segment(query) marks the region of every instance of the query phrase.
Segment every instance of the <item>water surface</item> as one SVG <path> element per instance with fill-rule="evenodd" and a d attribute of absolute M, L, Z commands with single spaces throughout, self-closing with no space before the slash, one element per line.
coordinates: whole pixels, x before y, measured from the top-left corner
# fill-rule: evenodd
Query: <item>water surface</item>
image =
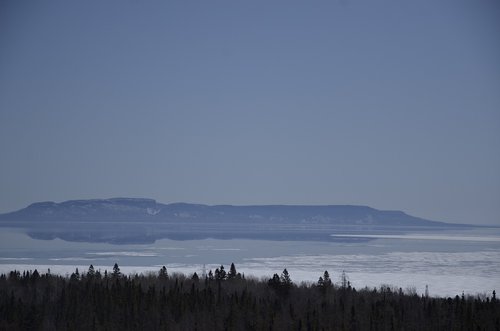
<path fill-rule="evenodd" d="M 51 272 L 70 273 L 77 267 L 86 270 L 91 263 L 100 270 L 111 269 L 114 263 L 118 263 L 124 272 L 139 272 L 156 271 L 164 264 L 171 272 L 202 273 L 223 264 L 227 267 L 233 261 L 241 273 L 261 277 L 268 277 L 287 268 L 295 282 L 306 281 L 312 282 L 317 280 L 324 270 L 328 270 L 334 280 L 338 280 L 342 271 L 346 272 L 353 286 L 360 288 L 366 286 L 378 286 L 388 284 L 405 289 L 411 287 L 422 293 L 427 285 L 431 294 L 449 296 L 464 293 L 491 293 L 493 289 L 500 290 L 500 229 L 481 229 L 457 230 L 435 233 L 414 233 L 406 235 L 378 235 L 356 236 L 366 239 L 354 242 L 287 241 L 245 240 L 236 239 L 228 240 L 212 239 L 179 241 L 164 239 L 151 244 L 119 245 L 103 243 L 69 242 L 58 239 L 50 240 L 33 239 L 18 230 L 4 228 L 0 233 L 0 272 L 6 272 L 13 269 L 38 269 L 43 272 L 50 268 Z"/>

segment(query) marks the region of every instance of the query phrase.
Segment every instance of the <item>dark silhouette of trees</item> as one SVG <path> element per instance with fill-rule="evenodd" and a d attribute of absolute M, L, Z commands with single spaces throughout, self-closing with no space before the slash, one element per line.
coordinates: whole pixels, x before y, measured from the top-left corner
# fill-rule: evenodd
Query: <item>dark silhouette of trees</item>
<path fill-rule="evenodd" d="M 76 271 L 71 274 L 70 279 L 71 280 L 75 281 L 80 279 L 80 276 L 78 268 L 77 268 L 74 270 Z M 36 273 L 36 268 L 35 271 Z"/>
<path fill-rule="evenodd" d="M 322 276 L 320 276 L 317 283 L 317 286 L 322 288 L 323 286 L 324 288 L 324 280 Z"/>
<path fill-rule="evenodd" d="M 220 268 L 216 268 L 215 273 L 215 280 L 220 281 L 225 280 L 226 278 L 226 272 L 223 265 L 221 265 Z"/>
<path fill-rule="evenodd" d="M 270 287 L 276 290 L 280 290 L 279 289 L 281 285 L 281 281 L 279 275 L 275 273 L 271 279 L 269 279 L 268 284 Z"/>
<path fill-rule="evenodd" d="M 227 275 L 227 278 L 228 280 L 235 279 L 239 276 L 238 275 L 236 271 L 236 267 L 235 267 L 234 263 L 231 263 L 230 270 Z"/>
<path fill-rule="evenodd" d="M 287 269 L 284 269 L 280 277 L 278 274 L 274 274 L 272 278 L 268 280 L 267 285 L 268 283 L 268 286 L 275 290 L 278 294 L 283 296 L 288 294 L 290 290 L 293 286 L 293 283 Z"/>
<path fill-rule="evenodd" d="M 286 268 L 285 268 L 282 273 L 280 277 L 281 284 L 287 287 L 290 287 L 292 283 L 290 276 Z"/>
<path fill-rule="evenodd" d="M 349 288 L 349 290 L 351 286 L 349 281 L 348 278 L 347 273 L 346 275 L 345 271 L 342 271 L 342 273 L 340 277 L 340 285 L 343 290 L 344 288 L 344 290 Z"/>
<path fill-rule="evenodd" d="M 330 276 L 327 270 L 326 269 L 323 275 L 324 286 L 327 287 L 327 288 L 332 286 L 332 282 L 330 278 Z"/>
<path fill-rule="evenodd" d="M 369 288 L 358 290 L 351 287 L 344 272 L 339 285 L 332 284 L 328 272 L 322 274 L 317 284 L 294 284 L 287 269 L 266 281 L 259 281 L 251 277 L 246 279 L 237 277 L 236 268 L 231 266 L 226 278 L 221 275 L 222 266 L 216 271 L 218 282 L 208 277 L 201 281 L 195 272 L 190 278 L 178 273 L 166 277 L 166 267 L 157 274 L 137 275 L 125 275 L 120 272 L 117 263 L 111 275 L 104 271 L 104 277 L 92 267 L 85 273 L 74 273 L 68 278 L 48 273 L 44 274 L 37 271 L 14 271 L 0 275 L 0 330 L 487 330 L 500 330 L 500 303 L 494 291 L 489 297 L 464 295 L 446 298 L 420 296 L 415 293 L 385 285 L 377 289 Z"/>
<path fill-rule="evenodd" d="M 165 280 L 169 277 L 168 276 L 167 268 L 164 266 L 163 265 L 159 272 L 159 277 L 161 280 Z"/>
<path fill-rule="evenodd" d="M 95 277 L 95 270 L 93 265 L 91 264 L 88 269 L 87 274 L 88 277 Z"/>
<path fill-rule="evenodd" d="M 322 293 L 325 294 L 329 291 L 329 289 L 333 287 L 333 284 L 330 278 L 329 272 L 325 270 L 323 276 L 320 276 L 318 282 L 317 281 L 317 286 Z"/>
<path fill-rule="evenodd" d="M 112 276 L 114 279 L 119 278 L 121 276 L 121 272 L 119 267 L 117 263 L 115 263 L 113 267 L 113 271 Z"/>

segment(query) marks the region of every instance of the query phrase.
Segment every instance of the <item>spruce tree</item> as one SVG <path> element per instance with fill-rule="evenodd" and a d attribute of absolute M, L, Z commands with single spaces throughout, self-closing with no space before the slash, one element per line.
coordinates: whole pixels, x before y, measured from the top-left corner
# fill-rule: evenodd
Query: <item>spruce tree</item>
<path fill-rule="evenodd" d="M 225 280 L 226 278 L 226 272 L 223 265 L 221 265 L 219 269 L 218 267 L 215 272 L 215 279 L 219 281 Z"/>
<path fill-rule="evenodd" d="M 119 278 L 121 275 L 120 269 L 117 263 L 115 263 L 113 269 L 112 277 L 115 278 Z"/>
<path fill-rule="evenodd" d="M 159 278 L 163 280 L 167 279 L 168 277 L 167 268 L 164 266 L 160 269 L 159 274 Z"/>
<path fill-rule="evenodd" d="M 325 270 L 323 277 L 325 287 L 330 287 L 332 286 L 332 282 L 329 274 L 327 270 Z"/>
<path fill-rule="evenodd" d="M 92 264 L 89 267 L 87 274 L 87 276 L 92 278 L 93 277 L 95 276 L 95 270 Z"/>
<path fill-rule="evenodd" d="M 278 290 L 281 284 L 280 277 L 275 273 L 272 278 L 268 280 L 268 285 L 272 288 L 276 290 Z"/>
<path fill-rule="evenodd" d="M 281 284 L 285 286 L 286 287 L 290 287 L 292 283 L 290 276 L 286 268 L 285 268 L 282 273 L 280 277 Z"/>
<path fill-rule="evenodd" d="M 227 279 L 235 279 L 237 277 L 237 273 L 234 263 L 231 263 L 230 270 L 228 274 L 227 275 Z"/>

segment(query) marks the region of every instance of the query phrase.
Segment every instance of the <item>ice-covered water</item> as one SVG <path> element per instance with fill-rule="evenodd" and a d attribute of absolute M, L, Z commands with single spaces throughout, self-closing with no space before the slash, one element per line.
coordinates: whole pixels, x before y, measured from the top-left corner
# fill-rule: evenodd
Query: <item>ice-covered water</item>
<path fill-rule="evenodd" d="M 405 236 L 394 236 L 388 235 L 370 236 L 371 241 L 354 243 L 245 240 L 217 240 L 213 239 L 181 241 L 161 240 L 149 245 L 116 245 L 100 243 L 70 242 L 59 240 L 35 240 L 20 232 L 9 229 L 0 229 L 0 271 L 37 269 L 43 272 L 50 268 L 51 272 L 64 274 L 73 272 L 77 266 L 83 272 L 91 264 L 102 270 L 110 270 L 116 261 L 124 273 L 156 272 L 164 264 L 170 272 L 201 273 L 204 265 L 207 271 L 223 264 L 227 267 L 233 261 L 240 272 L 258 277 L 268 277 L 287 268 L 295 282 L 305 281 L 314 282 L 326 269 L 336 281 L 343 270 L 354 287 L 377 286 L 388 284 L 405 289 L 412 286 L 421 294 L 427 285 L 431 295 L 452 296 L 465 292 L 470 294 L 487 293 L 500 289 L 500 229 L 481 229 L 432 234 L 412 234 Z"/>

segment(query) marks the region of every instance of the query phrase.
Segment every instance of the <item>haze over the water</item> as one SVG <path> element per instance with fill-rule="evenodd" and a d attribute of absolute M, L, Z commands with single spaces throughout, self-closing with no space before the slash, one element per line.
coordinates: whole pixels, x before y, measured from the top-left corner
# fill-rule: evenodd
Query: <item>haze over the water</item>
<path fill-rule="evenodd" d="M 8 0 L 0 3 L 0 213 L 15 210 L 37 201 L 113 197 L 117 196 L 150 197 L 165 203 L 180 201 L 213 204 L 349 204 L 366 205 L 381 209 L 396 209 L 438 221 L 500 225 L 500 5 L 497 1 L 437 0 L 249 1 L 53 1 L 27 2 Z"/>

